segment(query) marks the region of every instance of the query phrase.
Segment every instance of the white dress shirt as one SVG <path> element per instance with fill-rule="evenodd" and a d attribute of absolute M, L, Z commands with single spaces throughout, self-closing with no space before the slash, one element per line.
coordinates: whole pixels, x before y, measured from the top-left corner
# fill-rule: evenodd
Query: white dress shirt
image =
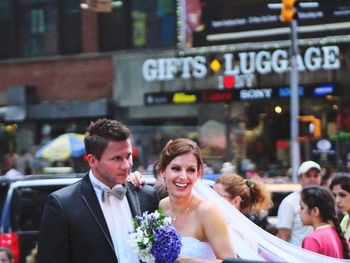
<path fill-rule="evenodd" d="M 138 263 L 140 262 L 135 252 L 132 248 L 129 241 L 129 233 L 134 231 L 134 227 L 132 221 L 132 216 L 128 202 L 126 196 L 121 200 L 112 195 L 108 195 L 105 201 L 106 202 L 102 202 L 102 189 L 109 189 L 109 187 L 104 184 L 97 179 L 90 169 L 89 176 L 91 181 L 93 185 L 97 185 L 99 187 L 94 187 L 95 192 L 97 196 L 99 203 L 107 223 L 118 260 L 118 262 L 127 263 Z"/>

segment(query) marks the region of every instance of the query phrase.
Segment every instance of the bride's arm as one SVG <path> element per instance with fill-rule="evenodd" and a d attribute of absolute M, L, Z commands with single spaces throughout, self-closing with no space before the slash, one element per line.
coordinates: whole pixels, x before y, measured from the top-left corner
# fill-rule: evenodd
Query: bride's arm
<path fill-rule="evenodd" d="M 228 226 L 224 217 L 220 210 L 214 206 L 215 205 L 206 201 L 203 204 L 203 209 L 201 209 L 202 216 L 200 217 L 202 221 L 201 224 L 203 228 L 205 235 L 215 254 L 217 259 L 221 259 L 219 262 L 223 259 L 228 258 L 236 258 L 237 256 L 228 231 Z"/>

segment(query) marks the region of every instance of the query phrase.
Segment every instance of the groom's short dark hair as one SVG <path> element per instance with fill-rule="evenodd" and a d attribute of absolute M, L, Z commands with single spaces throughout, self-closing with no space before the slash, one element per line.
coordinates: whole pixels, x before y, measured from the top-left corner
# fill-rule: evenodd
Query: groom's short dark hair
<path fill-rule="evenodd" d="M 128 127 L 127 127 L 122 123 L 114 120 L 103 118 L 104 119 L 99 119 L 95 122 L 91 122 L 86 132 L 84 141 L 86 154 L 90 154 L 94 155 L 98 159 L 100 159 L 109 142 L 112 141 L 124 141 L 132 138 L 131 133 Z"/>

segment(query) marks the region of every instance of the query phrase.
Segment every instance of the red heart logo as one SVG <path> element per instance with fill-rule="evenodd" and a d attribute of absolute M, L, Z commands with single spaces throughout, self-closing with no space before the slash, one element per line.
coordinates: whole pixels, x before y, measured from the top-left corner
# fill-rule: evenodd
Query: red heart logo
<path fill-rule="evenodd" d="M 234 76 L 224 76 L 223 79 L 223 83 L 225 88 L 227 89 L 231 89 L 233 88 L 235 83 L 235 79 Z"/>

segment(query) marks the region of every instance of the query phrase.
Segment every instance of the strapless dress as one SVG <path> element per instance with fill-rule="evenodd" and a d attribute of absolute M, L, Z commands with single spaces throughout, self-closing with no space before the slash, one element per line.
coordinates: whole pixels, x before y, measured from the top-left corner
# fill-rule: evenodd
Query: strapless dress
<path fill-rule="evenodd" d="M 193 257 L 203 259 L 216 259 L 216 257 L 214 253 L 212 248 L 208 242 L 203 242 L 193 237 L 182 237 L 182 242 L 183 246 L 182 246 L 180 255 Z"/>

